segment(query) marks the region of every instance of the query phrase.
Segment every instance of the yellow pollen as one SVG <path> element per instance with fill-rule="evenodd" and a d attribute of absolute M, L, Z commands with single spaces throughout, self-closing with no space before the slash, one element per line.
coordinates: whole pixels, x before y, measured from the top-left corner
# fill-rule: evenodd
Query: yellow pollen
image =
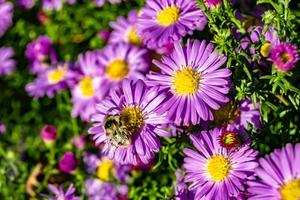
<path fill-rule="evenodd" d="M 177 22 L 180 16 L 180 9 L 174 5 L 173 5 L 170 7 L 164 8 L 163 10 L 158 13 L 156 18 L 159 25 L 164 26 L 169 26 Z"/>
<path fill-rule="evenodd" d="M 280 57 L 283 63 L 287 63 L 291 58 L 291 56 L 287 53 L 284 53 L 280 54 Z"/>
<path fill-rule="evenodd" d="M 268 57 L 271 49 L 271 47 L 270 43 L 264 43 L 261 47 L 260 52 L 263 57 Z"/>
<path fill-rule="evenodd" d="M 104 181 L 109 181 L 113 172 L 114 168 L 114 164 L 108 159 L 106 158 L 102 160 L 98 167 L 97 172 L 97 177 Z"/>
<path fill-rule="evenodd" d="M 94 95 L 95 93 L 93 85 L 92 78 L 88 77 L 84 77 L 80 82 L 80 84 L 79 82 L 82 94 L 88 97 L 90 97 Z"/>
<path fill-rule="evenodd" d="M 130 30 L 128 34 L 128 40 L 129 40 L 131 44 L 137 45 L 141 45 L 141 43 L 142 43 L 140 38 L 136 33 L 136 29 L 137 28 L 133 27 L 131 28 L 130 29 Z"/>
<path fill-rule="evenodd" d="M 231 164 L 229 159 L 224 157 L 221 155 L 216 155 L 208 160 L 207 163 L 207 170 L 212 180 L 216 182 L 223 181 L 228 175 L 231 168 Z"/>
<path fill-rule="evenodd" d="M 48 80 L 51 84 L 55 84 L 63 80 L 64 78 L 64 76 L 65 68 L 61 67 L 62 68 L 59 68 L 53 71 L 48 72 L 47 76 Z"/>
<path fill-rule="evenodd" d="M 224 125 L 230 123 L 230 124 L 234 122 L 239 117 L 240 111 L 238 107 L 232 103 L 229 103 L 222 106 L 217 110 L 214 110 L 213 112 L 214 120 L 214 124 L 219 125 Z"/>
<path fill-rule="evenodd" d="M 288 183 L 284 185 L 280 188 L 280 192 L 282 199 L 283 200 L 299 200 L 300 198 L 300 177 L 299 179 L 295 179 Z"/>
<path fill-rule="evenodd" d="M 175 91 L 178 95 L 191 95 L 197 92 L 198 88 L 199 88 L 200 78 L 200 74 L 194 70 L 190 67 L 185 67 L 185 68 L 181 70 L 176 72 L 173 77 L 173 81 L 172 86 Z"/>
<path fill-rule="evenodd" d="M 116 60 L 115 60 L 108 65 L 106 69 L 106 73 L 110 78 L 114 80 L 118 80 L 122 79 L 126 77 L 129 71 L 128 64 L 123 60 L 118 59 Z"/>
<path fill-rule="evenodd" d="M 133 133 L 140 129 L 143 123 L 144 117 L 142 112 L 139 107 L 135 106 L 127 106 L 122 110 L 121 117 L 123 117 L 126 122 L 127 122 L 126 126 L 127 126 L 131 133 Z"/>
<path fill-rule="evenodd" d="M 230 145 L 228 144 L 233 144 L 231 143 L 235 142 L 235 135 L 234 137 L 233 133 L 227 133 L 224 138 L 224 143 Z"/>

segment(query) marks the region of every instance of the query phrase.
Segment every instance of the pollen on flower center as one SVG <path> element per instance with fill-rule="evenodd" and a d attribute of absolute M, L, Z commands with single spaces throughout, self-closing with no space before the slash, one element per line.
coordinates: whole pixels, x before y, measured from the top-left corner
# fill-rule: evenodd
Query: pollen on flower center
<path fill-rule="evenodd" d="M 117 80 L 122 79 L 126 77 L 129 71 L 129 69 L 128 65 L 124 60 L 118 59 L 116 60 L 115 60 L 108 65 L 106 69 L 106 74 L 112 79 L 113 79 Z"/>
<path fill-rule="evenodd" d="M 286 63 L 290 61 L 291 60 L 291 56 L 287 53 L 283 53 L 279 55 L 281 56 L 280 57 L 283 63 Z"/>
<path fill-rule="evenodd" d="M 180 16 L 180 9 L 174 5 L 173 5 L 170 7 L 164 8 L 163 10 L 158 13 L 156 18 L 159 25 L 164 26 L 169 26 L 177 22 Z"/>
<path fill-rule="evenodd" d="M 55 84 L 63 80 L 64 79 L 64 75 L 65 69 L 63 68 L 59 68 L 53 71 L 48 72 L 47 76 L 49 83 L 54 84 Z"/>
<path fill-rule="evenodd" d="M 239 143 L 239 139 L 237 134 L 233 132 L 227 131 L 223 132 L 219 139 L 220 145 L 225 148 L 230 149 L 236 147 L 237 147 L 238 143 Z"/>
<path fill-rule="evenodd" d="M 229 159 L 224 157 L 221 155 L 216 155 L 208 160 L 207 163 L 207 170 L 212 180 L 216 182 L 223 181 L 228 175 L 231 168 L 231 164 Z"/>
<path fill-rule="evenodd" d="M 106 158 L 102 160 L 98 167 L 97 172 L 97 177 L 104 181 L 109 181 L 113 170 L 114 168 L 114 164 L 108 159 Z"/>
<path fill-rule="evenodd" d="M 92 78 L 88 77 L 84 77 L 80 82 L 79 84 L 80 84 L 81 91 L 83 95 L 90 97 L 94 95 L 95 93 L 94 86 L 93 88 Z"/>
<path fill-rule="evenodd" d="M 174 78 L 173 81 L 172 86 L 175 91 L 178 95 L 190 95 L 196 93 L 199 87 L 200 79 L 200 74 L 194 70 L 190 67 L 185 67 L 185 68 L 179 71 L 177 71 L 173 77 Z"/>
<path fill-rule="evenodd" d="M 136 29 L 137 28 L 133 27 L 131 28 L 130 29 L 130 30 L 128 34 L 128 40 L 129 40 L 131 44 L 138 45 L 142 44 L 141 43 L 141 39 L 140 38 L 136 33 Z"/>
<path fill-rule="evenodd" d="M 122 110 L 121 117 L 125 120 L 127 124 L 125 125 L 128 127 L 129 131 L 133 133 L 140 129 L 143 123 L 144 117 L 142 112 L 139 107 L 135 106 L 127 106 Z"/>
<path fill-rule="evenodd" d="M 280 192 L 282 199 L 283 200 L 299 200 L 300 198 L 300 179 L 295 179 L 290 182 L 284 185 L 280 188 Z"/>

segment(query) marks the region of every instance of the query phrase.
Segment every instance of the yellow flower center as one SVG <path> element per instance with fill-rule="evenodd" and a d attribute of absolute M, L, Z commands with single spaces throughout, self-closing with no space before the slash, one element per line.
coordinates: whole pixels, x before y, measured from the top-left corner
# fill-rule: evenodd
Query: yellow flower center
<path fill-rule="evenodd" d="M 214 120 L 214 124 L 219 125 L 224 125 L 230 123 L 230 124 L 234 122 L 239 117 L 240 111 L 238 107 L 232 103 L 229 103 L 222 106 L 217 110 L 214 110 L 213 112 Z"/>
<path fill-rule="evenodd" d="M 284 53 L 280 54 L 280 57 L 283 63 L 286 63 L 290 61 L 291 57 L 288 53 Z"/>
<path fill-rule="evenodd" d="M 225 135 L 224 138 L 224 143 L 228 145 L 233 144 L 231 143 L 235 142 L 235 138 L 237 138 L 232 134 L 234 133 L 229 133 Z"/>
<path fill-rule="evenodd" d="M 80 84 L 79 82 L 82 94 L 88 97 L 90 97 L 94 95 L 95 93 L 95 91 L 93 85 L 92 78 L 88 77 L 84 77 L 80 82 Z"/>
<path fill-rule="evenodd" d="M 180 16 L 180 9 L 174 5 L 173 5 L 170 7 L 164 8 L 163 10 L 158 13 L 156 18 L 159 25 L 164 26 L 169 26 L 177 22 Z"/>
<path fill-rule="evenodd" d="M 270 43 L 266 43 L 262 45 L 260 51 L 261 55 L 264 57 L 268 57 L 271 49 L 271 47 Z"/>
<path fill-rule="evenodd" d="M 129 40 L 131 44 L 138 45 L 140 45 L 142 43 L 140 38 L 136 33 L 136 29 L 137 28 L 134 27 L 130 28 L 130 30 L 128 34 L 128 40 Z"/>
<path fill-rule="evenodd" d="M 300 179 L 295 179 L 290 182 L 284 185 L 280 188 L 280 192 L 282 199 L 283 200 L 299 200 L 300 198 Z"/>
<path fill-rule="evenodd" d="M 180 71 L 177 71 L 173 77 L 173 81 L 172 86 L 175 91 L 178 95 L 190 95 L 196 93 L 199 87 L 200 79 L 200 74 L 194 70 L 190 67 L 186 67 Z"/>
<path fill-rule="evenodd" d="M 121 116 L 124 120 L 126 122 L 126 126 L 131 133 L 133 133 L 140 129 L 143 123 L 144 117 L 142 112 L 139 107 L 135 106 L 126 106 L 122 111 Z"/>
<path fill-rule="evenodd" d="M 97 172 L 97 177 L 104 181 L 109 181 L 111 177 L 114 167 L 114 164 L 108 159 L 106 158 L 102 160 L 98 167 Z"/>
<path fill-rule="evenodd" d="M 126 77 L 129 71 L 129 69 L 128 65 L 124 60 L 118 59 L 116 60 L 115 60 L 108 65 L 106 69 L 106 73 L 111 79 L 118 80 L 122 79 Z"/>
<path fill-rule="evenodd" d="M 53 71 L 48 72 L 47 76 L 49 83 L 54 84 L 55 84 L 63 80 L 64 78 L 64 76 L 65 68 L 61 67 L 62 68 L 59 68 Z"/>
<path fill-rule="evenodd" d="M 231 164 L 229 159 L 224 157 L 221 155 L 216 155 L 208 160 L 207 163 L 207 170 L 212 180 L 216 182 L 223 181 L 228 175 L 231 168 Z"/>

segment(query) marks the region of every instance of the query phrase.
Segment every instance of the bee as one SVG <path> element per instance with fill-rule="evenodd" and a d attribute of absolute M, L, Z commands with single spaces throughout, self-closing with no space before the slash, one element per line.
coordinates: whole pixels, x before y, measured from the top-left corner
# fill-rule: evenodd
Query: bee
<path fill-rule="evenodd" d="M 105 118 L 104 123 L 104 127 L 106 132 L 106 136 L 108 137 L 109 142 L 114 148 L 119 147 L 128 147 L 131 143 L 131 141 L 132 131 L 130 131 L 127 125 L 128 124 L 127 120 L 128 121 L 127 117 L 125 117 L 121 115 L 109 115 Z"/>

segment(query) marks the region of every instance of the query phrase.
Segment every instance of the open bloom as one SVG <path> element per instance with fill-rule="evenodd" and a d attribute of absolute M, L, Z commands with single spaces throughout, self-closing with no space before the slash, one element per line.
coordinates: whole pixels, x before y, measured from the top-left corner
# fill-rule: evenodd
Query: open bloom
<path fill-rule="evenodd" d="M 218 138 L 220 135 L 220 130 L 216 128 L 209 131 L 203 131 L 198 135 L 191 135 L 190 137 L 194 146 L 197 151 L 186 148 L 183 150 L 186 156 L 184 159 L 184 168 L 186 173 L 185 182 L 192 182 L 188 189 L 195 192 L 195 199 L 211 199 L 228 200 L 230 197 L 237 196 L 244 190 L 244 184 L 249 176 L 253 175 L 254 170 L 257 166 L 256 158 L 257 152 L 248 146 L 244 146 L 237 150 L 230 150 L 223 147 L 219 144 Z"/>
<path fill-rule="evenodd" d="M 279 200 L 300 200 L 300 153 L 300 143 L 296 144 L 297 145 L 287 144 L 283 149 L 277 149 L 272 153 L 268 156 L 259 160 L 259 167 L 255 170 L 255 174 L 260 178 L 255 180 L 247 182 L 249 186 L 248 191 L 250 194 L 249 200 L 262 200 L 266 199 Z"/>
<path fill-rule="evenodd" d="M 117 43 L 124 42 L 129 43 L 134 45 L 138 45 L 142 44 L 141 38 L 136 33 L 136 24 L 138 19 L 138 15 L 137 11 L 133 10 L 129 12 L 128 17 L 127 19 L 123 17 L 122 16 L 118 17 L 116 22 L 110 22 L 110 26 L 114 29 L 111 34 L 109 40 L 110 43 Z"/>
<path fill-rule="evenodd" d="M 43 97 L 45 95 L 46 95 L 51 98 L 58 92 L 66 88 L 71 87 L 76 83 L 75 78 L 77 75 L 77 73 L 70 70 L 69 65 L 71 65 L 67 63 L 65 64 L 60 64 L 56 67 L 51 67 L 42 73 L 40 73 L 35 81 L 26 85 L 26 90 L 30 96 L 34 96 L 32 97 L 37 98 Z"/>
<path fill-rule="evenodd" d="M 14 54 L 14 50 L 12 48 L 6 47 L 1 47 L 0 50 L 0 75 L 9 74 L 10 74 L 14 71 L 16 63 L 12 58 Z"/>
<path fill-rule="evenodd" d="M 126 79 L 122 82 L 122 86 L 117 90 L 112 90 L 110 94 L 110 98 L 103 101 L 97 105 L 97 113 L 91 118 L 95 123 L 93 127 L 89 129 L 89 133 L 92 134 L 96 144 L 104 143 L 103 151 L 109 158 L 121 163 L 122 164 L 128 164 L 137 165 L 148 164 L 154 157 L 154 153 L 159 151 L 160 143 L 157 134 L 166 133 L 163 129 L 158 127 L 157 125 L 166 123 L 165 117 L 156 113 L 159 106 L 166 96 L 159 92 L 157 87 L 148 88 L 142 80 L 135 81 L 137 82 Z"/>
<path fill-rule="evenodd" d="M 104 79 L 101 76 L 103 69 L 101 69 L 97 62 L 96 52 L 86 52 L 85 54 L 79 55 L 78 62 L 81 72 L 76 78 L 80 81 L 72 88 L 72 104 L 73 102 L 72 115 L 74 117 L 79 116 L 82 120 L 86 121 L 90 120 L 91 115 L 95 113 L 95 104 L 100 102 L 108 92 L 109 88 L 102 87 Z"/>
<path fill-rule="evenodd" d="M 38 73 L 44 71 L 45 69 L 50 67 L 50 64 L 54 64 L 57 63 L 58 59 L 57 58 L 57 54 L 54 48 L 53 48 L 51 39 L 47 36 L 43 35 L 41 36 L 40 36 L 35 40 L 29 43 L 26 48 L 25 54 L 28 60 L 29 60 L 29 64 L 30 72 L 33 73 Z"/>
<path fill-rule="evenodd" d="M 103 50 L 98 53 L 97 57 L 99 64 L 102 69 L 101 71 L 101 75 L 105 80 L 102 84 L 101 88 L 104 90 L 107 88 L 110 88 L 117 85 L 122 80 L 126 78 L 135 79 L 144 79 L 144 73 L 148 71 L 149 65 L 147 54 L 147 49 L 142 49 L 138 47 L 132 46 L 127 43 L 119 43 L 117 44 L 111 44 L 106 46 Z"/>
<path fill-rule="evenodd" d="M 47 198 L 49 200 L 80 200 L 80 197 L 78 197 L 74 195 L 75 189 L 72 184 L 69 186 L 66 192 L 64 192 L 64 186 L 62 185 L 58 188 L 51 184 L 49 184 L 48 187 L 51 192 L 54 193 L 55 196 L 45 195 L 41 195 Z"/>
<path fill-rule="evenodd" d="M 175 43 L 175 50 L 168 56 L 163 56 L 160 62 L 155 60 L 152 62 L 161 69 L 162 73 L 153 73 L 148 76 L 149 80 L 148 83 L 152 85 L 159 85 L 168 92 L 168 97 L 160 111 L 162 113 L 167 112 L 167 117 L 177 125 L 187 125 L 199 123 L 201 119 L 206 120 L 213 120 L 213 115 L 211 109 L 215 110 L 220 108 L 220 105 L 229 101 L 229 99 L 226 95 L 229 91 L 229 87 L 231 71 L 228 69 L 218 69 L 226 62 L 226 57 L 219 54 L 217 50 L 213 50 L 213 45 L 204 41 L 201 42 L 197 40 L 194 41 L 188 40 L 187 45 L 182 47 L 179 43 Z"/>
<path fill-rule="evenodd" d="M 142 14 L 139 17 L 137 25 L 137 34 L 141 35 L 144 43 L 150 48 L 157 47 L 161 47 L 171 42 L 178 41 L 182 39 L 185 35 L 190 34 L 196 29 L 200 30 L 204 29 L 207 22 L 207 19 L 203 12 L 200 10 L 195 0 L 182 0 L 178 1 L 174 0 L 147 0 L 146 5 L 141 11 Z"/>
<path fill-rule="evenodd" d="M 85 180 L 85 185 L 87 189 L 87 191 L 86 195 L 92 200 L 98 200 L 105 199 L 109 200 L 109 199 L 113 200 L 114 199 L 118 199 L 118 195 L 116 186 L 113 183 L 109 182 L 104 182 L 98 179 L 94 179 L 90 178 L 90 179 Z"/>
<path fill-rule="evenodd" d="M 294 68 L 299 59 L 299 54 L 298 56 L 297 48 L 295 45 L 287 43 L 280 43 L 272 48 L 271 52 L 270 59 L 278 70 L 285 71 L 285 72 L 289 71 Z"/>
<path fill-rule="evenodd" d="M 5 0 L 0 0 L 0 37 L 4 35 L 4 34 L 7 30 L 12 24 L 13 12 L 13 4 L 11 2 L 3 1 Z"/>

